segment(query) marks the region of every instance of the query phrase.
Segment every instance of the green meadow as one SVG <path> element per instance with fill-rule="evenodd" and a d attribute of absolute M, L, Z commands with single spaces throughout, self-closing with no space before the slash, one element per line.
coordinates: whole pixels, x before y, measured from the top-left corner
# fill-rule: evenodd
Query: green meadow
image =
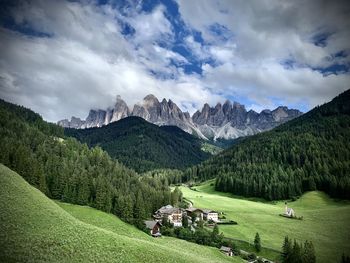
<path fill-rule="evenodd" d="M 227 257 L 214 248 L 202 246 L 177 239 L 164 237 L 155 239 L 134 227 L 123 222 L 113 215 L 98 211 L 93 208 L 61 203 L 50 200 L 38 190 L 31 186 L 20 176 L 6 167 L 0 164 L 0 262 L 209 262 L 243 262 L 239 257 Z"/>
<path fill-rule="evenodd" d="M 227 237 L 244 240 L 248 241 L 252 243 L 256 232 L 260 234 L 262 246 L 280 250 L 285 236 L 304 242 L 306 240 L 312 241 L 316 249 L 317 262 L 339 262 L 343 252 L 350 254 L 350 201 L 338 201 L 330 199 L 326 194 L 317 191 L 305 193 L 300 199 L 288 203 L 288 207 L 293 208 L 298 216 L 303 216 L 303 220 L 298 220 L 281 217 L 279 214 L 283 213 L 285 208 L 284 202 L 267 202 L 263 200 L 242 198 L 225 193 L 215 191 L 212 181 L 195 187 L 192 189 L 183 186 L 180 188 L 183 193 L 184 197 L 191 201 L 195 207 L 204 208 L 209 208 L 220 212 L 224 212 L 227 219 L 237 221 L 239 225 L 223 225 L 219 226 L 220 231 Z"/>

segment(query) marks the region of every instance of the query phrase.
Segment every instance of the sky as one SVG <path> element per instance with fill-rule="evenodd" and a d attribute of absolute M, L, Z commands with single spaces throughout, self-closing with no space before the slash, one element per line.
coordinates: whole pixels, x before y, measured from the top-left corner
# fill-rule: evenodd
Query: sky
<path fill-rule="evenodd" d="M 293 1 L 267 0 L 252 1 L 240 0 L 172 0 L 134 1 L 122 0 L 114 1 L 102 0 L 98 1 L 22 0 L 0 0 L 0 98 L 28 107 L 42 115 L 45 120 L 55 122 L 73 115 L 85 119 L 90 109 L 105 108 L 114 105 L 116 96 L 120 95 L 131 106 L 150 94 L 172 100 L 184 111 L 193 113 L 207 102 L 212 106 L 227 99 L 243 104 L 248 108 L 259 112 L 265 108 L 272 109 L 280 105 L 296 108 L 304 112 L 331 99 L 349 88 L 350 78 L 350 1 L 297 0 Z"/>

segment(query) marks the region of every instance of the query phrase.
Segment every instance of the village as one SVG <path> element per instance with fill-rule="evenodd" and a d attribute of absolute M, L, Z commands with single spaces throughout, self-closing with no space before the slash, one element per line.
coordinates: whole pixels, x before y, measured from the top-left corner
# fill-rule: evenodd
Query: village
<path fill-rule="evenodd" d="M 186 208 L 187 209 L 175 207 L 171 205 L 167 205 L 162 207 L 155 212 L 153 216 L 154 220 L 144 221 L 145 225 L 149 232 L 153 237 L 161 237 L 161 231 L 162 223 L 165 220 L 175 228 L 178 227 L 183 227 L 184 218 L 191 230 L 191 231 L 196 232 L 195 228 L 199 222 L 204 222 L 208 226 L 212 226 L 220 222 L 219 219 L 219 212 L 209 209 L 204 209 L 192 207 Z M 229 256 L 233 256 L 234 253 L 231 247 L 221 246 L 220 251 Z"/>
<path fill-rule="evenodd" d="M 198 223 L 195 222 L 204 221 L 213 224 L 219 222 L 218 212 L 214 211 L 210 209 L 203 209 L 192 207 L 186 209 L 182 208 L 173 207 L 172 205 L 167 205 L 162 207 L 155 212 L 153 216 L 154 220 L 146 221 L 145 222 L 146 227 L 150 230 L 150 234 L 155 237 L 161 236 L 160 229 L 162 221 L 166 220 L 174 227 L 183 227 L 183 220 L 185 216 L 189 226 L 194 226 Z"/>
<path fill-rule="evenodd" d="M 195 232 L 198 225 L 200 224 L 204 225 L 208 228 L 216 226 L 218 224 L 226 224 L 230 222 L 233 224 L 238 224 L 231 220 L 228 221 L 224 219 L 223 212 L 215 211 L 211 209 L 197 208 L 192 206 L 185 208 L 175 207 L 171 205 L 167 205 L 158 209 L 153 216 L 153 220 L 144 221 L 144 224 L 149 234 L 154 237 L 162 237 L 161 230 L 164 224 L 167 224 L 174 228 L 188 227 L 190 231 Z M 257 262 L 272 263 L 272 261 L 263 258 L 259 258 L 244 250 L 235 251 L 232 244 L 229 241 L 227 246 L 221 245 L 219 249 L 222 253 L 228 256 L 232 256 L 240 254 L 242 257 L 246 258 L 248 262 Z M 279 216 L 295 219 L 301 219 L 296 217 L 295 211 L 287 206 L 286 202 L 284 212 Z"/>

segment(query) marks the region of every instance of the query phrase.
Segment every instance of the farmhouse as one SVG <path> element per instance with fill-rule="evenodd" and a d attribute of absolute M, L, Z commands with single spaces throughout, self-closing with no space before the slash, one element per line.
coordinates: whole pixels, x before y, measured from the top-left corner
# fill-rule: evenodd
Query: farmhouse
<path fill-rule="evenodd" d="M 196 218 L 196 221 L 203 220 L 207 221 L 211 220 L 215 222 L 218 222 L 218 213 L 215 211 L 208 209 L 201 209 L 193 207 L 186 209 L 188 215 L 189 215 Z"/>
<path fill-rule="evenodd" d="M 285 213 L 284 215 L 288 217 L 294 217 L 296 216 L 294 210 L 292 208 L 288 208 L 287 203 L 286 201 L 285 206 Z"/>
<path fill-rule="evenodd" d="M 215 211 L 208 209 L 203 209 L 203 219 L 207 221 L 211 220 L 215 222 L 216 222 L 220 221 L 218 219 L 218 213 Z"/>
<path fill-rule="evenodd" d="M 187 208 L 186 211 L 187 213 L 190 217 L 195 219 L 195 221 L 203 220 L 203 211 L 200 209 L 193 207 L 189 207 L 191 208 Z"/>
<path fill-rule="evenodd" d="M 157 210 L 153 216 L 155 220 L 160 221 L 165 217 L 167 218 L 170 223 L 174 225 L 174 227 L 181 227 L 182 225 L 182 218 L 183 216 L 187 216 L 185 210 L 181 208 L 176 208 L 170 205 L 166 205 Z"/>
<path fill-rule="evenodd" d="M 155 237 L 160 237 L 161 235 L 160 231 L 161 223 L 157 221 L 153 221 L 154 220 L 150 221 L 144 221 L 146 228 L 150 230 L 150 234 Z"/>
<path fill-rule="evenodd" d="M 221 245 L 220 251 L 226 255 L 229 256 L 233 256 L 233 252 L 231 248 L 230 247 L 222 246 Z"/>

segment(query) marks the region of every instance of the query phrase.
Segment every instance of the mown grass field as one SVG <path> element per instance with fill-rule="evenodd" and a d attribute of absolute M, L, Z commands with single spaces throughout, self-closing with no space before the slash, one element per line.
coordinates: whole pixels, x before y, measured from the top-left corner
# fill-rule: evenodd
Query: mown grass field
<path fill-rule="evenodd" d="M 0 262 L 242 262 L 238 257 L 230 258 L 220 253 L 218 249 L 202 246 L 172 238 L 165 238 L 155 239 L 127 224 L 112 215 L 101 212 L 91 208 L 54 202 L 39 191 L 31 186 L 20 176 L 6 167 L 0 164 Z"/>
<path fill-rule="evenodd" d="M 237 221 L 239 225 L 231 225 L 219 226 L 220 231 L 224 233 L 225 236 L 253 242 L 254 237 L 256 232 L 259 232 L 263 246 L 281 250 L 284 237 L 288 236 L 299 241 L 311 240 L 315 247 L 317 258 L 317 262 L 339 262 L 343 252 L 350 254 L 350 201 L 336 201 L 331 199 L 324 193 L 315 191 L 304 194 L 301 198 L 296 201 L 288 203 L 288 206 L 293 208 L 298 216 L 303 216 L 304 220 L 296 220 L 280 217 L 279 214 L 284 212 L 284 202 L 265 202 L 262 200 L 246 199 L 234 196 L 226 193 L 216 192 L 211 181 L 195 187 L 196 191 L 192 190 L 187 187 L 181 187 L 184 197 L 192 201 L 195 207 L 213 209 L 225 213 L 227 218 Z"/>

